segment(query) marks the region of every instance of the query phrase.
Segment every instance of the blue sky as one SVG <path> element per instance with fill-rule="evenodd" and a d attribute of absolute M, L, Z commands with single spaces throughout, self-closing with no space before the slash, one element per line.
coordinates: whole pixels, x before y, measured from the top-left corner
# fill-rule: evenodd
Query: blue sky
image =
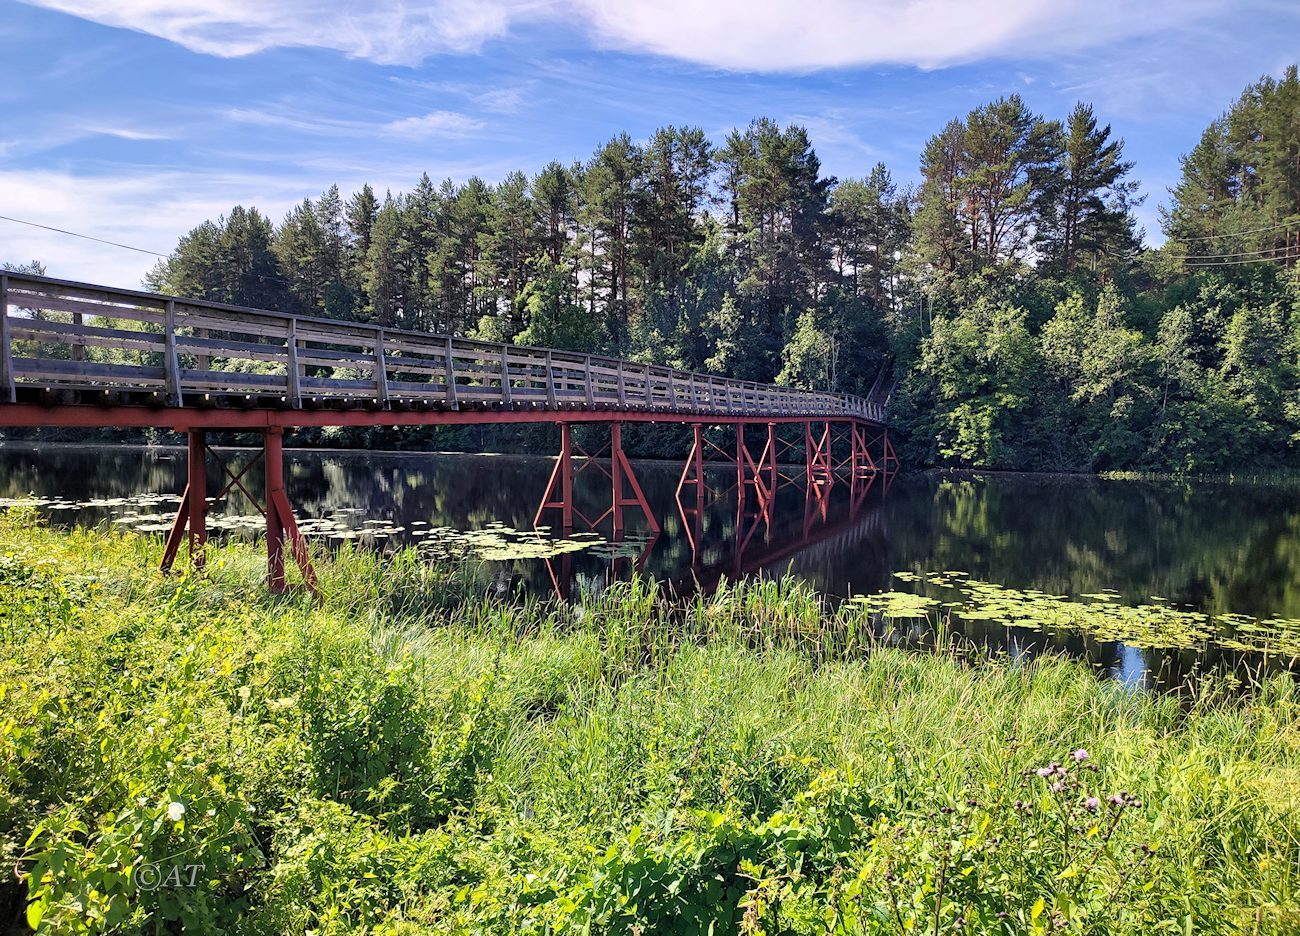
<path fill-rule="evenodd" d="M 534 172 L 551 159 L 581 160 L 620 130 L 642 139 L 664 123 L 700 126 L 716 141 L 758 115 L 807 126 L 828 175 L 862 176 L 882 160 L 902 185 L 917 181 L 919 150 L 946 121 L 1003 94 L 1020 93 L 1037 112 L 1061 117 L 1079 100 L 1089 101 L 1121 137 L 1148 199 L 1139 212 L 1150 241 L 1160 241 L 1157 210 L 1178 175 L 1178 159 L 1248 83 L 1300 59 L 1300 0 L 709 0 L 371 0 L 363 6 L 347 0 L 0 0 L 0 108 L 0 213 L 165 253 L 188 228 L 237 204 L 254 205 L 278 220 L 293 203 L 336 182 L 347 192 L 368 181 L 379 189 L 408 190 L 425 170 L 434 178 L 498 180 L 514 168 Z M 154 261 L 149 256 L 0 221 L 0 260 L 43 260 L 52 275 L 132 287 Z"/>

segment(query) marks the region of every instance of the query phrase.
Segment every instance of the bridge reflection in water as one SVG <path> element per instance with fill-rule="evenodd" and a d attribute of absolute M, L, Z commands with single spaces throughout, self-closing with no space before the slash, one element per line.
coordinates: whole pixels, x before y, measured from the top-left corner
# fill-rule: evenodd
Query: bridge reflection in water
<path fill-rule="evenodd" d="M 606 577 L 615 582 L 646 571 L 656 548 L 664 547 L 666 538 L 680 536 L 689 547 L 690 563 L 673 563 L 671 575 L 662 583 L 676 596 L 711 591 L 722 582 L 765 573 L 779 574 L 792 565 L 814 566 L 848 554 L 862 554 L 868 541 L 883 543 L 885 531 L 883 504 L 896 471 L 845 471 L 846 464 L 833 465 L 830 473 L 809 483 L 807 467 L 769 464 L 765 473 L 732 473 L 727 468 L 708 466 L 694 474 L 689 463 L 674 494 L 676 516 L 666 520 L 667 532 L 655 527 L 639 535 L 621 530 L 612 533 L 607 554 Z M 573 599 L 575 586 L 600 587 L 589 578 L 589 566 L 570 552 L 544 560 L 553 590 L 563 600 Z M 793 508 L 802 499 L 802 511 Z"/>

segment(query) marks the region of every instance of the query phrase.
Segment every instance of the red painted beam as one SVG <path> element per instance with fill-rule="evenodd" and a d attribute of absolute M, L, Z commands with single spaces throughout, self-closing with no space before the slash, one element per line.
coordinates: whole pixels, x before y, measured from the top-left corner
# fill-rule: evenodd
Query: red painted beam
<path fill-rule="evenodd" d="M 747 416 L 642 410 L 553 410 L 413 411 L 226 409 L 165 408 L 134 405 L 100 406 L 89 404 L 44 405 L 28 403 L 0 404 L 0 426 L 16 428 L 58 427 L 104 428 L 155 428 L 182 431 L 197 429 L 248 430 L 311 427 L 382 427 L 538 423 L 666 423 L 724 425 L 760 425 L 808 422 L 809 416 L 781 415 L 761 415 Z M 850 416 L 849 421 L 879 429 L 880 424 Z"/>

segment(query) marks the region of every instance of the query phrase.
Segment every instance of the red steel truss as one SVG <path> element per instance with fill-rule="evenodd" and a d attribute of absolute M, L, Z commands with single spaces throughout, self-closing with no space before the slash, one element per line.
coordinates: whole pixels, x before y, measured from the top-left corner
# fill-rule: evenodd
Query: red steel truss
<path fill-rule="evenodd" d="M 791 416 L 710 416 L 708 426 L 733 426 L 737 437 L 733 453 L 706 436 L 706 425 L 694 414 L 643 410 L 604 412 L 598 409 L 548 410 L 365 410 L 183 409 L 134 405 L 110 405 L 13 403 L 4 406 L 0 422 L 11 427 L 152 427 L 187 432 L 189 457 L 188 482 L 165 548 L 162 567 L 170 570 L 185 537 L 193 566 L 204 568 L 207 507 L 206 465 L 210 453 L 221 468 L 226 482 L 217 499 L 238 487 L 266 518 L 268 588 L 281 592 L 286 586 L 284 554 L 286 543 L 308 589 L 318 587 L 307 545 L 299 530 L 283 484 L 283 433 L 286 428 L 317 426 L 397 426 L 552 422 L 561 428 L 560 450 L 533 522 L 539 526 L 547 510 L 559 510 L 563 533 L 571 533 L 577 520 L 592 530 L 608 519 L 616 541 L 626 530 L 625 508 L 636 507 L 653 534 L 661 529 L 622 446 L 622 429 L 625 424 L 677 422 L 692 426 L 692 444 L 677 486 L 676 497 L 693 548 L 698 545 L 699 523 L 708 495 L 722 493 L 709 486 L 705 466 L 722 462 L 734 467 L 746 545 L 769 516 L 778 485 L 798 481 L 798 476 L 781 472 L 778 463 L 800 447 L 780 434 L 784 427 L 802 428 L 804 477 L 810 492 L 809 515 L 825 513 L 825 496 L 839 475 L 856 481 L 895 473 L 901 465 L 884 426 L 864 420 L 830 420 Z M 264 441 L 260 453 L 236 472 L 207 443 L 208 431 L 258 432 Z M 610 494 L 607 508 L 593 520 L 575 504 L 575 478 L 592 466 L 605 475 Z M 573 441 L 573 425 L 608 423 L 610 443 L 593 454 Z M 259 459 L 264 463 L 267 484 L 260 504 L 243 482 L 248 471 Z M 746 427 L 766 429 L 756 458 L 746 437 Z M 744 492 L 753 489 L 757 502 L 757 513 L 746 511 Z M 848 456 L 836 459 L 836 439 L 848 442 Z M 607 453 L 609 467 L 600 461 Z"/>

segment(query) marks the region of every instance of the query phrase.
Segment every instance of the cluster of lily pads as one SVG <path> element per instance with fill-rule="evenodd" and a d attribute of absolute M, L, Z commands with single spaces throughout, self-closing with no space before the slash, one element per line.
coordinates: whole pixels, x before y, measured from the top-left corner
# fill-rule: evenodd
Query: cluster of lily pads
<path fill-rule="evenodd" d="M 912 585 L 917 591 L 890 590 L 851 599 L 890 620 L 928 619 L 932 616 L 1048 633 L 1079 633 L 1097 640 L 1121 642 L 1142 649 L 1200 650 L 1209 647 L 1300 659 L 1300 619 L 1278 617 L 1263 619 L 1237 614 L 1212 614 L 1175 607 L 1161 596 L 1151 596 L 1150 602 L 1136 605 L 1122 604 L 1118 593 L 1111 589 L 1074 596 L 1054 595 L 1034 589 L 1018 589 L 971 579 L 967 573 L 953 571 L 926 573 L 894 572 L 895 579 Z"/>
<path fill-rule="evenodd" d="M 597 534 L 579 534 L 566 538 L 554 538 L 546 526 L 534 531 L 521 531 L 496 522 L 480 530 L 463 531 L 418 520 L 404 526 L 389 519 L 359 519 L 362 508 L 339 508 L 329 516 L 299 520 L 298 528 L 305 537 L 336 542 L 356 541 L 371 545 L 403 534 L 432 558 L 447 560 L 477 560 L 506 562 L 533 559 L 545 559 L 589 549 L 603 549 L 613 558 L 639 555 L 642 544 L 631 542 L 610 544 Z M 0 509 L 23 507 L 62 512 L 92 510 L 109 512 L 112 524 L 140 533 L 154 534 L 170 531 L 180 495 L 151 493 L 130 496 L 79 500 L 51 497 L 0 498 Z M 207 523 L 209 530 L 232 536 L 253 537 L 265 528 L 265 519 L 259 514 L 222 513 L 214 509 L 212 498 Z"/>
<path fill-rule="evenodd" d="M 546 559 L 588 549 L 605 542 L 598 533 L 579 533 L 567 538 L 552 538 L 546 526 L 532 531 L 522 531 L 494 521 L 478 531 L 462 531 L 447 527 L 432 527 L 420 533 L 426 538 L 419 546 L 420 550 L 435 559 L 458 561 L 469 559 L 504 562 L 533 559 Z"/>

